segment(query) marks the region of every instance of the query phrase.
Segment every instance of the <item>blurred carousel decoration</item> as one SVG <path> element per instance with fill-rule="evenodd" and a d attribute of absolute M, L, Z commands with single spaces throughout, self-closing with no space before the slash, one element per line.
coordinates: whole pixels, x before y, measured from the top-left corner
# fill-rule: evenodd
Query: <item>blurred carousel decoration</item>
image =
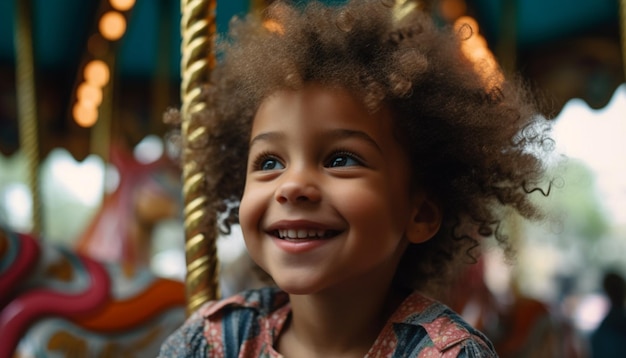
<path fill-rule="evenodd" d="M 148 259 L 150 233 L 157 221 L 177 216 L 180 208 L 180 171 L 175 163 L 165 157 L 148 164 L 139 163 L 125 144 L 111 139 L 111 103 L 115 42 L 123 36 L 127 17 L 135 1 L 102 1 L 100 10 L 99 33 L 89 40 L 100 43 L 105 50 L 84 63 L 82 80 L 75 88 L 76 94 L 71 113 L 77 125 L 91 129 L 91 152 L 99 155 L 119 170 L 120 182 L 116 190 L 104 196 L 102 206 L 71 249 L 44 241 L 40 216 L 39 177 L 41 151 L 38 124 L 32 41 L 32 1 L 16 1 L 16 78 L 20 141 L 20 147 L 28 159 L 29 184 L 33 202 L 33 224 L 31 233 L 18 233 L 0 225 L 0 331 L 4 335 L 0 342 L 0 357 L 31 357 L 68 356 L 81 357 L 156 356 L 163 340 L 184 321 L 186 302 L 184 282 L 156 276 L 149 268 Z"/>
<path fill-rule="evenodd" d="M 181 324 L 184 318 L 184 295 L 179 282 L 156 277 L 147 270 L 137 270 L 130 272 L 122 265 L 97 261 L 68 249 L 46 244 L 33 235 L 20 234 L 0 229 L 0 327 L 4 337 L 0 341 L 0 357 L 47 357 L 55 355 L 81 357 L 155 356 L 163 339 Z"/>

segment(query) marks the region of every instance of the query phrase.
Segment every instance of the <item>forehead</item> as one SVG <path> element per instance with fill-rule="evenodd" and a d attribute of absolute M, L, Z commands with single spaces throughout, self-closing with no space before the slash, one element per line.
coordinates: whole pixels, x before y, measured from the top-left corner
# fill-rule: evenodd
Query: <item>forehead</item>
<path fill-rule="evenodd" d="M 392 122 L 390 112 L 385 106 L 375 112 L 369 111 L 363 104 L 360 98 L 356 97 L 348 90 L 342 87 L 332 86 L 326 86 L 318 84 L 308 84 L 297 90 L 283 90 L 277 91 L 265 98 L 261 103 L 255 115 L 252 125 L 252 133 L 272 128 L 279 129 L 295 121 L 307 122 L 331 128 L 354 127 L 370 132 L 382 134 L 391 130 Z"/>

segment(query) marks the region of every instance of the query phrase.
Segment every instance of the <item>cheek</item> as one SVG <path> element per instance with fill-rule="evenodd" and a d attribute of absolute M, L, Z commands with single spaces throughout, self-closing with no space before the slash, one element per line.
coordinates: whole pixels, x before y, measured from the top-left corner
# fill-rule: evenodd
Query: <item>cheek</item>
<path fill-rule="evenodd" d="M 246 186 L 241 201 L 239 209 L 239 221 L 245 238 L 245 233 L 256 228 L 264 210 L 264 206 L 259 191 L 252 190 Z"/>
<path fill-rule="evenodd" d="M 399 198 L 395 196 L 393 192 L 381 185 L 372 187 L 365 191 L 363 187 L 353 186 L 348 186 L 344 188 L 342 197 L 344 198 L 336 203 L 342 207 L 341 212 L 350 221 L 362 227 L 376 231 L 383 227 L 391 229 L 395 228 L 393 235 L 403 230 L 402 225 L 406 217 L 406 213 L 407 201 L 405 197 Z"/>
<path fill-rule="evenodd" d="M 244 193 L 239 208 L 239 222 L 241 229 L 243 238 L 249 254 L 250 254 L 254 261 L 257 261 L 254 254 L 257 252 L 255 244 L 256 240 L 254 239 L 260 216 L 258 213 L 256 202 L 251 195 Z"/>

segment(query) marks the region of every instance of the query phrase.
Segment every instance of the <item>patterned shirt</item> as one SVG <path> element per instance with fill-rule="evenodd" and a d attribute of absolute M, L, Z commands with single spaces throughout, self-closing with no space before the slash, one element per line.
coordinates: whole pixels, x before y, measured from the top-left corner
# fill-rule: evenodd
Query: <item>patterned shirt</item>
<path fill-rule="evenodd" d="M 159 357 L 252 357 L 277 358 L 283 356 L 274 349 L 275 344 L 291 311 L 288 295 L 284 292 L 270 287 L 257 290 L 251 290 L 220 301 L 212 301 L 205 304 L 192 315 L 183 326 L 171 335 L 163 345 Z M 497 357 L 490 341 L 481 333 L 474 329 L 459 316 L 445 305 L 414 292 L 406 298 L 392 315 L 365 357 Z"/>

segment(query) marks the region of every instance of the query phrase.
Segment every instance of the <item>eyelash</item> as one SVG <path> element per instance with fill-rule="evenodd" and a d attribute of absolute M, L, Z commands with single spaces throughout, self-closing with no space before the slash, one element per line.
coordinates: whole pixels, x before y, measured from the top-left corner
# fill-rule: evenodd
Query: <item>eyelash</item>
<path fill-rule="evenodd" d="M 354 160 L 360 165 L 364 165 L 364 162 L 359 155 L 349 150 L 344 149 L 340 149 L 331 153 L 327 158 L 324 163 L 325 166 L 330 164 L 333 159 L 339 156 L 345 156 L 349 157 Z"/>
<path fill-rule="evenodd" d="M 364 165 L 364 161 L 362 160 L 360 156 L 349 150 L 339 149 L 331 153 L 324 162 L 324 166 L 329 166 L 332 160 L 339 156 L 345 156 L 349 157 L 354 160 L 360 165 Z M 260 170 L 262 163 L 266 160 L 270 159 L 275 160 L 282 163 L 278 156 L 270 152 L 263 152 L 256 156 L 256 157 L 252 164 L 253 170 Z"/>
<path fill-rule="evenodd" d="M 266 160 L 270 159 L 275 160 L 281 163 L 282 163 L 278 156 L 270 152 L 263 152 L 256 156 L 256 157 L 252 164 L 252 169 L 255 170 L 260 170 L 261 168 L 262 163 Z"/>

